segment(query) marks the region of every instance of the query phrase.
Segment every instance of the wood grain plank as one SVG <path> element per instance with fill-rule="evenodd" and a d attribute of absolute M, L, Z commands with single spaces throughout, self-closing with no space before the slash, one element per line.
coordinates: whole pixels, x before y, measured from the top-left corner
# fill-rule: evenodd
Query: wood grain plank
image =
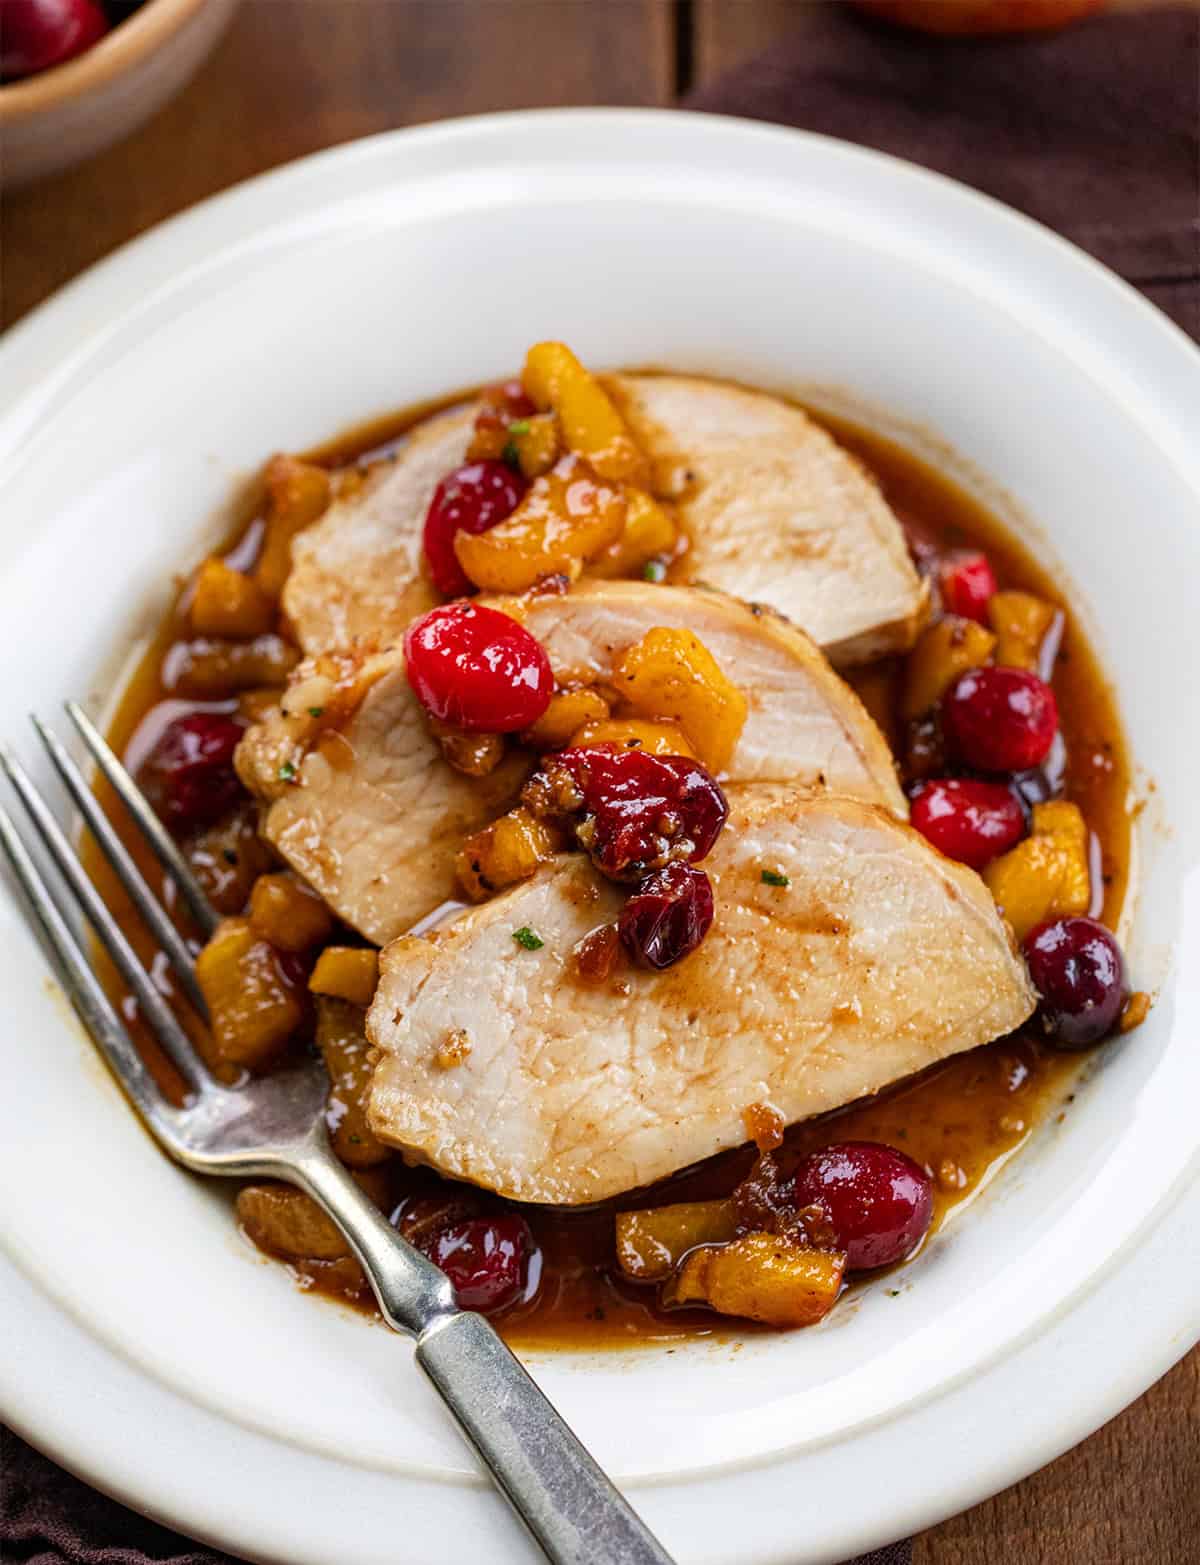
<path fill-rule="evenodd" d="M 673 13 L 664 0 L 245 0 L 220 47 L 189 88 L 132 137 L 74 170 L 10 193 L 0 205 L 0 323 L 9 324 L 92 262 L 149 226 L 228 185 L 303 154 L 359 136 L 447 116 L 506 109 L 583 104 L 643 105 L 670 102 L 674 88 Z"/>
<path fill-rule="evenodd" d="M 1009 1561 L 1023 1565 L 1194 1565 L 1200 1555 L 1200 1352 L 1190 1354 L 1140 1400 L 1087 1441 L 1025 1481 L 913 1540 L 913 1565 L 992 1565 Z"/>

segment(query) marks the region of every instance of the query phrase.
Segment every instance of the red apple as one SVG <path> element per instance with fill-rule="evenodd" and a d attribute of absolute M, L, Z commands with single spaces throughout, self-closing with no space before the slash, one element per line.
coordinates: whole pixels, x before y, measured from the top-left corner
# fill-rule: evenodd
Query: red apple
<path fill-rule="evenodd" d="M 96 0 L 0 0 L 0 77 L 5 79 L 29 76 L 61 63 L 86 50 L 108 31 L 108 23 Z"/>
<path fill-rule="evenodd" d="M 988 35 L 1055 29 L 1104 9 L 1107 0 L 853 0 L 861 10 L 890 23 L 930 33 L 952 36 Z"/>

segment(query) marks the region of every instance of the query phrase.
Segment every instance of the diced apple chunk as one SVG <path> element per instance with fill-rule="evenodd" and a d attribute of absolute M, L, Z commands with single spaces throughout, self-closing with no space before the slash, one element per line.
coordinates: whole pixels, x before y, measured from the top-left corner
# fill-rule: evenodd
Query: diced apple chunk
<path fill-rule="evenodd" d="M 587 724 L 574 735 L 571 741 L 572 747 L 600 744 L 615 744 L 624 748 L 641 749 L 644 753 L 659 756 L 672 754 L 696 759 L 696 754 L 679 724 L 670 722 L 655 722 L 644 719 L 624 718 L 611 718 L 606 720 Z"/>
<path fill-rule="evenodd" d="M 249 639 L 268 631 L 274 622 L 276 612 L 275 603 L 253 578 L 213 556 L 201 565 L 195 581 L 188 617 L 193 629 L 198 635 Z"/>
<path fill-rule="evenodd" d="M 987 866 L 982 875 L 1019 942 L 1045 919 L 1083 914 L 1089 909 L 1091 893 L 1087 826 L 1077 804 L 1058 799 L 1034 806 L 1031 835 Z"/>
<path fill-rule="evenodd" d="M 679 534 L 678 524 L 671 511 L 643 490 L 630 488 L 625 526 L 621 536 L 589 565 L 590 574 L 606 578 L 635 575 L 648 560 L 671 556 L 675 550 Z"/>
<path fill-rule="evenodd" d="M 525 392 L 540 410 L 555 410 L 566 446 L 586 458 L 597 473 L 604 478 L 638 483 L 646 481 L 648 463 L 607 392 L 564 343 L 545 341 L 529 349 L 522 377 Z"/>
<path fill-rule="evenodd" d="M 739 1316 L 777 1327 L 792 1328 L 815 1324 L 829 1312 L 840 1293 L 846 1260 L 845 1253 L 803 1248 L 768 1233 L 751 1233 L 727 1245 L 694 1249 L 663 1291 L 664 1305 L 703 1304 L 723 1314 Z"/>
<path fill-rule="evenodd" d="M 997 637 L 976 621 L 948 614 L 922 634 L 907 659 L 903 700 L 903 714 L 906 719 L 916 718 L 928 711 L 939 701 L 956 678 L 967 670 L 987 664 L 996 646 Z"/>
<path fill-rule="evenodd" d="M 612 683 L 637 716 L 674 722 L 682 728 L 697 756 L 714 774 L 724 769 L 733 755 L 747 715 L 746 699 L 727 677 L 698 637 L 686 630 L 656 627 L 624 653 L 612 676 Z"/>
<path fill-rule="evenodd" d="M 464 572 L 475 585 L 488 592 L 523 593 L 544 577 L 558 575 L 577 578 L 585 563 L 620 538 L 628 506 L 621 488 L 594 475 L 576 455 L 563 457 L 550 472 L 535 480 L 518 506 L 502 523 L 478 535 L 459 530 L 454 540 L 454 550 Z"/>
<path fill-rule="evenodd" d="M 517 807 L 466 840 L 456 860 L 456 872 L 459 883 L 471 900 L 482 901 L 494 892 L 527 878 L 563 846 L 563 837 L 558 829 L 539 820 L 522 807 Z"/>
<path fill-rule="evenodd" d="M 365 1034 L 365 1012 L 362 1006 L 327 996 L 319 996 L 317 1002 L 316 1042 L 331 1078 L 331 1094 L 326 1118 L 334 1151 L 344 1164 L 356 1168 L 365 1168 L 385 1161 L 390 1151 L 375 1136 L 368 1123 L 366 1101 L 371 1076 L 369 1044 Z"/>
<path fill-rule="evenodd" d="M 1026 669 L 1048 678 L 1051 671 L 1041 667 L 1044 652 L 1048 653 L 1047 661 L 1051 661 L 1055 648 L 1049 640 L 1053 632 L 1055 644 L 1061 634 L 1063 616 L 1062 611 L 1046 600 L 1022 591 L 1006 590 L 993 595 L 989 603 L 991 625 L 997 636 L 995 659 L 998 664 Z"/>
<path fill-rule="evenodd" d="M 275 948 L 256 933 L 247 918 L 224 918 L 196 960 L 196 976 L 209 1011 L 214 1050 L 221 1061 L 257 1070 L 268 1064 L 303 1020 L 304 1002 L 283 973 Z"/>
<path fill-rule="evenodd" d="M 255 582 L 270 598 L 278 598 L 291 569 L 291 543 L 295 534 L 318 519 L 329 505 L 332 493 L 329 475 L 323 468 L 287 455 L 276 455 L 267 465 L 265 476 L 267 499 L 264 543 L 255 569 Z"/>
<path fill-rule="evenodd" d="M 291 1260 L 335 1261 L 351 1255 L 350 1247 L 337 1227 L 312 1198 L 297 1188 L 285 1184 L 272 1182 L 247 1185 L 239 1192 L 236 1201 L 237 1217 L 246 1234 L 259 1248 Z M 380 1209 L 388 1205 L 388 1181 L 383 1168 L 355 1171 L 353 1178 Z"/>
<path fill-rule="evenodd" d="M 260 875 L 255 883 L 250 898 L 250 923 L 255 932 L 280 951 L 305 952 L 329 937 L 333 928 L 332 915 L 318 895 L 291 876 L 283 873 Z"/>
<path fill-rule="evenodd" d="M 309 988 L 313 993 L 342 999 L 364 1007 L 371 1003 L 378 980 L 378 952 L 372 948 L 328 946 L 320 955 L 309 980 Z"/>
<path fill-rule="evenodd" d="M 605 720 L 609 714 L 609 703 L 599 692 L 589 688 L 563 690 L 555 694 L 545 712 L 523 737 L 531 745 L 540 750 L 553 750 L 563 748 L 583 726 Z"/>
<path fill-rule="evenodd" d="M 618 1213 L 615 1220 L 617 1261 L 626 1276 L 642 1281 L 666 1280 L 689 1251 L 698 1246 L 732 1241 L 736 1231 L 736 1216 L 731 1202 L 722 1199 L 703 1202 L 689 1202 Z"/>

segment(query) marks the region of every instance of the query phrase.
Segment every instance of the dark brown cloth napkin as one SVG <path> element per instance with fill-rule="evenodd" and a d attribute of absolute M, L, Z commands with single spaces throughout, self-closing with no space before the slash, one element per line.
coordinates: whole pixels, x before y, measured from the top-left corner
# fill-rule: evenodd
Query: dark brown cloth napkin
<path fill-rule="evenodd" d="M 987 41 L 937 40 L 878 26 L 839 4 L 797 4 L 793 28 L 771 51 L 692 96 L 687 106 L 792 124 L 885 150 L 966 182 L 1055 228 L 1124 276 L 1195 337 L 1200 338 L 1200 13 L 1180 10 L 1102 17 L 1056 34 Z M 0 1438 L 0 1560 L 6 1565 L 237 1565 L 229 1556 L 191 1543 L 95 1492 L 6 1432 Z M 903 1542 L 867 1557 L 860 1565 L 910 1565 L 911 1546 Z"/>
<path fill-rule="evenodd" d="M 691 96 L 685 106 L 789 124 L 889 152 L 969 184 L 1054 228 L 1131 282 L 1195 338 L 1200 338 L 1200 14 L 1194 8 L 1102 15 L 1054 33 L 987 39 L 938 39 L 876 23 L 843 4 L 795 4 L 793 26 L 772 49 Z"/>

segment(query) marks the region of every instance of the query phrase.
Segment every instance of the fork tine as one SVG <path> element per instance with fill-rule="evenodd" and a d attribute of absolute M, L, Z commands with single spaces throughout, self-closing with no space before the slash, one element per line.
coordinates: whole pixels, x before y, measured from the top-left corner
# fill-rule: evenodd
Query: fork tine
<path fill-rule="evenodd" d="M 194 1091 L 202 1091 L 208 1083 L 185 1031 L 140 964 L 130 944 L 87 875 L 54 816 L 18 762 L 6 751 L 0 751 L 0 763 L 60 870 L 125 981 L 135 995 L 144 1016 L 186 1082 Z"/>
<path fill-rule="evenodd" d="M 121 1021 L 85 957 L 37 867 L 20 838 L 9 812 L 0 804 L 0 844 L 53 955 L 55 967 L 82 1022 L 140 1112 L 153 1124 L 168 1112 L 154 1082 Z"/>
<path fill-rule="evenodd" d="M 69 701 L 64 704 L 68 716 L 102 772 L 116 792 L 162 866 L 171 877 L 205 938 L 211 936 L 219 921 L 219 916 L 175 843 L 167 832 L 132 778 L 85 712 L 76 702 Z"/>
<path fill-rule="evenodd" d="M 183 938 L 149 887 L 75 763 L 52 731 L 35 714 L 31 720 L 59 775 L 124 888 L 166 955 L 190 1002 L 203 1019 L 207 1020 L 207 1008 L 195 976 L 192 956 Z"/>

